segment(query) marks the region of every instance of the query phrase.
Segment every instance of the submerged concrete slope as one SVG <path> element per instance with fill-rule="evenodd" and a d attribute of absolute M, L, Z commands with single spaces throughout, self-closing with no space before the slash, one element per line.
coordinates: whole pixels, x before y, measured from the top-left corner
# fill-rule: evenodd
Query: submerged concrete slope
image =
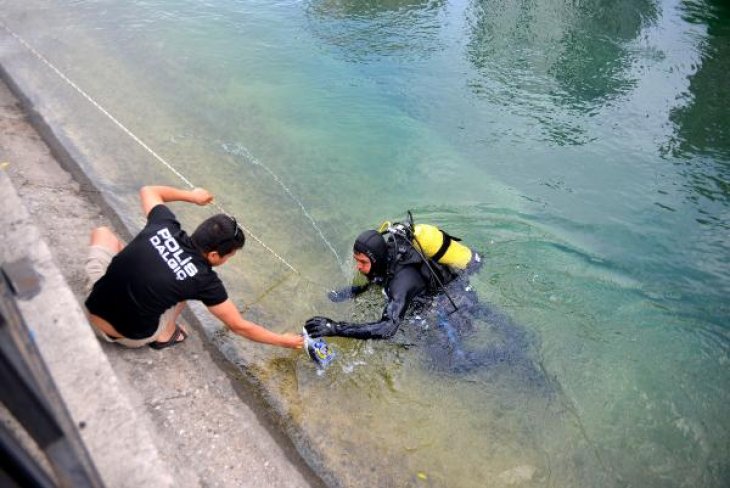
<path fill-rule="evenodd" d="M 76 424 L 85 423 L 80 433 L 107 487 L 171 486 L 298 487 L 323 485 L 309 469 L 260 400 L 250 390 L 225 372 L 226 364 L 194 324 L 187 324 L 192 336 L 183 344 L 160 352 L 147 348 L 131 350 L 97 341 L 80 307 L 84 297 L 83 263 L 91 229 L 101 224 L 113 227 L 124 236 L 118 218 L 101 205 L 98 191 L 85 179 L 78 181 L 60 163 L 28 120 L 32 107 L 23 107 L 8 87 L 0 82 L 0 197 L 2 201 L 0 260 L 6 262 L 29 256 L 43 278 L 43 292 L 22 306 L 22 313 L 36 335 L 36 340 Z"/>

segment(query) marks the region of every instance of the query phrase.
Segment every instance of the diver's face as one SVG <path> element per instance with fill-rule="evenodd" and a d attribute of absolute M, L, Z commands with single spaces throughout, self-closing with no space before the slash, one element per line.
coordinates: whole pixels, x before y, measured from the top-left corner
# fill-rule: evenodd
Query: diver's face
<path fill-rule="evenodd" d="M 353 256 L 356 263 L 356 267 L 358 271 L 365 275 L 368 275 L 371 269 L 372 264 L 369 258 L 365 254 L 356 252 Z"/>

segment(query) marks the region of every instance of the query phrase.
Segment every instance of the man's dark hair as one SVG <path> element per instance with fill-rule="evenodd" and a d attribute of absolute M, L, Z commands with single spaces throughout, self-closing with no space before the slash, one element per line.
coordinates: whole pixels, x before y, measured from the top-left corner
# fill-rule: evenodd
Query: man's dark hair
<path fill-rule="evenodd" d="M 217 214 L 202 222 L 196 229 L 191 236 L 192 242 L 198 250 L 205 254 L 215 251 L 222 257 L 228 255 L 233 251 L 242 248 L 245 243 L 245 237 L 243 231 L 238 225 L 234 218 L 224 214 Z"/>

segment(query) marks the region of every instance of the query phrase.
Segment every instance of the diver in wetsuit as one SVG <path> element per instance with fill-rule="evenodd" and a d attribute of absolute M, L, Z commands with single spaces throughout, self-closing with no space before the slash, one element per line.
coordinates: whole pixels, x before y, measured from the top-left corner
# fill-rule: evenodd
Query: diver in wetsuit
<path fill-rule="evenodd" d="M 360 339 L 383 339 L 392 337 L 397 331 L 413 301 L 422 296 L 440 292 L 449 295 L 444 287 L 458 277 L 473 273 L 481 266 L 480 254 L 459 243 L 457 239 L 431 226 L 417 226 L 397 224 L 382 231 L 368 230 L 359 235 L 354 244 L 353 251 L 357 268 L 368 280 L 368 284 L 329 292 L 331 301 L 340 302 L 364 292 L 372 284 L 382 285 L 388 301 L 379 321 L 359 324 L 333 320 L 320 316 L 310 318 L 304 326 L 311 337 L 336 336 Z M 439 240 L 430 254 L 429 247 L 435 239 Z M 457 307 L 449 297 L 452 307 Z"/>
<path fill-rule="evenodd" d="M 382 285 L 387 301 L 380 319 L 374 322 L 360 323 L 337 321 L 321 316 L 312 317 L 304 324 L 309 337 L 336 336 L 360 339 L 385 339 L 393 337 L 404 320 L 419 317 L 417 321 L 409 322 L 419 327 L 416 331 L 431 356 L 434 367 L 452 372 L 466 373 L 475 369 L 503 365 L 535 384 L 545 384 L 545 378 L 528 353 L 532 339 L 528 330 L 514 323 L 508 316 L 481 302 L 469 283 L 469 277 L 481 268 L 482 260 L 480 255 L 446 233 L 432 226 L 420 224 L 414 226 L 411 217 L 409 224 L 384 224 L 380 231 L 368 230 L 359 235 L 354 244 L 353 251 L 357 268 L 367 279 L 367 284 L 329 292 L 331 301 L 340 302 L 362 293 L 372 284 Z M 474 331 L 476 319 L 493 339 L 491 344 L 475 350 L 465 350 L 463 340 L 467 334 Z"/>

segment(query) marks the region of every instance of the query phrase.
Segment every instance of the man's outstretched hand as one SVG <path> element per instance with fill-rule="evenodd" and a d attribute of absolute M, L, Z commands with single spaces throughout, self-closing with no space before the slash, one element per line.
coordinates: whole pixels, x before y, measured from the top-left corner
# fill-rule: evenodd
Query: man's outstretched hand
<path fill-rule="evenodd" d="M 201 188 L 195 188 L 191 191 L 192 195 L 192 201 L 196 204 L 202 206 L 209 204 L 213 201 L 213 195 L 205 189 Z"/>

